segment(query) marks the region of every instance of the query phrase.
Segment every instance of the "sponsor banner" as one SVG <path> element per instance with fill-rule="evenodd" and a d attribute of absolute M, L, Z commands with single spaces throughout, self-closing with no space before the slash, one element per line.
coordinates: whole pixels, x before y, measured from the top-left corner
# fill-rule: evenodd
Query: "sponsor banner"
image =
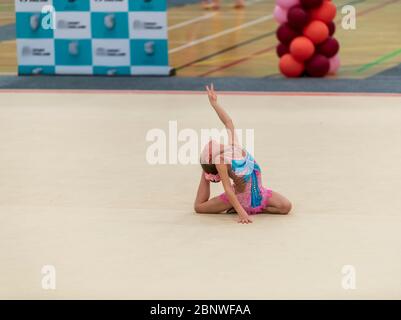
<path fill-rule="evenodd" d="M 91 14 L 92 37 L 97 39 L 104 38 L 109 39 L 124 38 L 128 39 L 129 35 L 128 28 L 128 12 L 112 12 L 104 13 L 96 12 Z"/>
<path fill-rule="evenodd" d="M 18 61 L 19 65 L 29 66 L 46 65 L 54 65 L 55 61 L 54 46 L 54 41 L 49 39 L 20 39 L 17 43 L 17 53 Z"/>
<path fill-rule="evenodd" d="M 55 73 L 55 67 L 53 66 L 30 66 L 20 65 L 18 68 L 18 74 L 21 75 L 41 75 L 39 74 L 46 75 L 51 75 Z"/>
<path fill-rule="evenodd" d="M 128 76 L 131 74 L 129 66 L 125 67 L 102 66 L 101 66 L 94 66 L 93 70 L 94 74 L 94 75 L 98 75 L 117 76 Z"/>
<path fill-rule="evenodd" d="M 92 12 L 116 12 L 120 11 L 121 12 L 128 11 L 128 0 L 91 0 L 90 2 L 90 6 Z M 137 1 L 139 0 L 134 0 Z M 134 1 L 129 1 L 132 2 Z"/>
<path fill-rule="evenodd" d="M 168 65 L 168 40 L 166 6 L 166 0 L 15 0 L 16 14 L 16 27 L 19 74 L 75 74 L 118 75 L 140 75 L 144 74 L 163 75 L 169 74 L 171 69 Z"/>
<path fill-rule="evenodd" d="M 148 66 L 152 65 L 157 66 L 168 66 L 168 45 L 167 40 L 145 39 L 139 40 L 131 40 L 131 65 L 136 66 L 140 65 L 144 66 Z"/>
<path fill-rule="evenodd" d="M 16 12 L 41 12 L 44 6 L 53 5 L 53 0 L 15 0 L 15 8 Z M 59 0 L 54 0 L 57 1 Z"/>
<path fill-rule="evenodd" d="M 147 39 L 151 38 L 156 39 L 167 39 L 167 18 L 165 12 L 129 12 L 129 20 L 130 38 L 135 39 Z"/>
<path fill-rule="evenodd" d="M 167 1 L 165 0 L 130 0 L 129 3 L 129 10 L 132 11 L 161 11 L 165 12 L 167 9 Z"/>
<path fill-rule="evenodd" d="M 53 0 L 53 4 L 57 12 L 64 11 L 90 11 L 90 0 Z"/>
<path fill-rule="evenodd" d="M 130 66 L 130 43 L 128 39 L 126 40 L 92 40 L 93 58 L 93 65 L 98 66 Z"/>
<path fill-rule="evenodd" d="M 55 59 L 56 65 L 69 66 L 73 66 L 92 65 L 92 47 L 91 40 L 73 39 L 55 39 Z"/>
<path fill-rule="evenodd" d="M 47 15 L 43 14 L 39 12 L 16 12 L 16 37 L 19 38 L 29 38 L 27 39 L 34 38 L 53 38 L 53 30 L 49 23 Z"/>
<path fill-rule="evenodd" d="M 54 36 L 56 39 L 81 38 L 91 38 L 91 18 L 89 12 L 56 12 L 56 28 L 54 31 Z"/>
<path fill-rule="evenodd" d="M 166 66 L 134 66 L 132 67 L 131 68 L 131 75 L 164 75 L 168 76 L 170 74 L 171 68 L 172 67 Z"/>
<path fill-rule="evenodd" d="M 92 75 L 93 73 L 93 67 L 89 66 L 56 66 L 55 69 L 56 74 L 65 75 L 73 74 L 74 75 Z"/>

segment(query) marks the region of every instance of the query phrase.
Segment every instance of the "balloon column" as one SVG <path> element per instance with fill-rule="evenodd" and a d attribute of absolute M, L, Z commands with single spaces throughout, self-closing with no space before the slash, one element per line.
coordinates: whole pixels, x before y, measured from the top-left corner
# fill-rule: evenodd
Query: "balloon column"
<path fill-rule="evenodd" d="M 280 42 L 277 47 L 277 54 L 280 59 L 279 66 L 281 73 L 287 77 L 298 77 L 302 76 L 319 77 L 323 77 L 328 74 L 335 74 L 340 66 L 340 62 L 338 54 L 339 48 L 339 43 L 333 36 L 335 32 L 335 26 L 334 19 L 336 15 L 336 6 L 329 0 L 276 0 L 276 6 L 273 14 L 275 18 L 280 25 L 277 30 L 276 35 Z"/>

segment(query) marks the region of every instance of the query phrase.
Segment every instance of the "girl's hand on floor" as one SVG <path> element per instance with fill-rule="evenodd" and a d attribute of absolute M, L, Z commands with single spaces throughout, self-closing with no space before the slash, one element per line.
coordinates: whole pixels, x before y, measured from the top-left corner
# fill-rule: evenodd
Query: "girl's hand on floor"
<path fill-rule="evenodd" d="M 246 213 L 243 213 L 239 214 L 238 224 L 239 223 L 246 224 L 254 222 L 250 219 L 250 216 Z"/>

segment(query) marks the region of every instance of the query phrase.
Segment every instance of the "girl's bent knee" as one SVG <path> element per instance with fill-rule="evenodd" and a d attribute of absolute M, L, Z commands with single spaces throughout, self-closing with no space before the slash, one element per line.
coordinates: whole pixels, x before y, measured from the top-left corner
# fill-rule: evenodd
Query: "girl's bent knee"
<path fill-rule="evenodd" d="M 199 214 L 202 213 L 204 213 L 204 210 L 202 210 L 202 206 L 198 204 L 195 204 L 194 207 L 194 211 Z"/>

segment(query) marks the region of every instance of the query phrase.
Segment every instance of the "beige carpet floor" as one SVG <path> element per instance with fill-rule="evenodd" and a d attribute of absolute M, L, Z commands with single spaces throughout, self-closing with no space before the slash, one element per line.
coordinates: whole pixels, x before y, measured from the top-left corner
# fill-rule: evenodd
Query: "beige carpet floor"
<path fill-rule="evenodd" d="M 204 299 L 359 298 L 401 298 L 401 98 L 381 96 L 349 96 L 223 95 L 219 98 L 239 128 L 255 129 L 255 156 L 262 167 L 265 185 L 285 195 L 293 202 L 294 210 L 289 216 L 258 215 L 251 225 L 237 225 L 234 215 L 196 215 L 192 207 L 200 173 L 199 165 L 150 165 L 146 160 L 146 151 L 150 144 L 145 138 L 151 128 L 167 130 L 169 121 L 177 121 L 179 129 L 191 128 L 197 130 L 221 126 L 202 94 L 86 93 L 0 92 L 0 298 L 47 299 L 85 298 L 104 299 Z M 42 289 L 42 266 L 52 265 L 56 272 L 56 290 Z M 346 265 L 353 266 L 356 289 L 344 290 L 342 268 Z M 214 195 L 221 191 L 221 187 L 213 186 Z"/>

